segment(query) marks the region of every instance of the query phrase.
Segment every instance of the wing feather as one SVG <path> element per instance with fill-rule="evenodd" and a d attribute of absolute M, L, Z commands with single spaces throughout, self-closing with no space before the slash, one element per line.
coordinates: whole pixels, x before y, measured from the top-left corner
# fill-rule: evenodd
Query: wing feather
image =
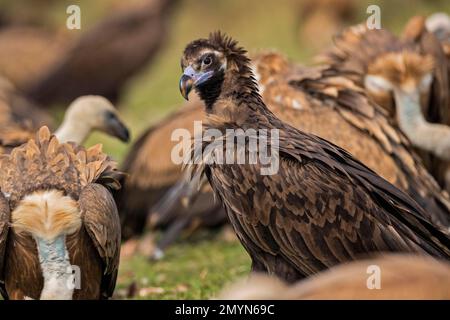
<path fill-rule="evenodd" d="M 5 257 L 6 244 L 8 235 L 10 219 L 10 210 L 8 201 L 0 190 L 0 293 L 5 300 L 8 297 L 6 292 L 5 285 L 4 273 Z"/>
<path fill-rule="evenodd" d="M 120 244 L 121 239 L 120 232 L 120 222 L 116 205 L 109 191 L 101 185 L 93 183 L 86 186 L 82 191 L 78 202 L 82 213 L 83 224 L 87 232 L 98 252 L 104 264 L 103 268 L 104 274 L 102 280 L 102 295 L 105 297 L 111 297 L 114 290 L 119 266 Z"/>

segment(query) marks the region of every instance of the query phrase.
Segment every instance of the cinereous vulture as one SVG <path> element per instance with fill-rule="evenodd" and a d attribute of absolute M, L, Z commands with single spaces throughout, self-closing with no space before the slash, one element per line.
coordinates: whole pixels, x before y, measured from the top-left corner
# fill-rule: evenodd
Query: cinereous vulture
<path fill-rule="evenodd" d="M 370 168 L 387 180 L 413 197 L 430 215 L 433 221 L 444 226 L 449 226 L 450 212 L 448 197 L 435 182 L 411 148 L 411 143 L 400 131 L 387 112 L 367 98 L 366 92 L 346 73 L 329 66 L 311 67 L 300 66 L 289 61 L 278 52 L 262 52 L 254 56 L 252 65 L 263 98 L 269 109 L 280 119 L 297 128 L 324 138 L 347 150 Z M 218 201 L 214 201 L 212 193 L 206 184 L 187 207 L 186 194 L 177 182 L 182 179 L 182 168 L 171 160 L 171 153 L 177 142 L 170 139 L 174 129 L 183 128 L 187 130 L 193 135 L 195 121 L 204 121 L 203 103 L 196 96 L 183 107 L 149 129 L 139 138 L 128 155 L 123 169 L 130 174 L 119 198 L 122 225 L 126 238 L 138 235 L 143 231 L 145 225 L 152 227 L 169 226 L 156 250 L 160 256 L 163 249 L 176 239 L 181 229 L 194 225 L 212 225 L 211 221 L 215 223 L 223 221 L 223 214 L 218 208 Z M 147 214 L 151 215 L 146 224 Z"/>
<path fill-rule="evenodd" d="M 426 254 L 446 259 L 450 258 L 450 239 L 445 230 L 430 222 L 425 211 L 409 196 L 379 176 L 343 149 L 317 136 L 299 130 L 278 119 L 267 107 L 262 99 L 245 50 L 237 45 L 236 41 L 219 33 L 212 33 L 208 39 L 199 39 L 188 44 L 181 60 L 183 74 L 180 80 L 180 90 L 185 99 L 194 87 L 204 103 L 208 118 L 203 128 L 206 134 L 214 133 L 214 143 L 208 143 L 212 137 L 203 140 L 195 146 L 190 171 L 192 177 L 205 174 L 215 193 L 221 200 L 238 237 L 252 259 L 252 270 L 276 275 L 290 282 L 318 272 L 342 262 L 350 261 L 371 253 L 388 251 Z M 240 143 L 232 143 L 231 155 L 232 163 L 223 164 L 220 154 L 226 155 L 226 139 L 236 139 L 233 129 L 251 133 Z M 250 141 L 262 143 L 270 152 L 269 164 L 254 147 L 249 149 Z M 237 162 L 239 153 L 245 156 L 243 165 Z"/>

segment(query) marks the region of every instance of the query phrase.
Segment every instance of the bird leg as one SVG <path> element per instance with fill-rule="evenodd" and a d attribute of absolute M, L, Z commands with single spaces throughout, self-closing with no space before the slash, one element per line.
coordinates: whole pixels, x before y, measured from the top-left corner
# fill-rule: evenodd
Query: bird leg
<path fill-rule="evenodd" d="M 164 256 L 164 250 L 174 242 L 178 237 L 183 230 L 190 224 L 191 220 L 191 216 L 187 215 L 178 219 L 173 223 L 169 226 L 168 230 L 164 233 L 162 239 L 158 243 L 156 248 L 150 258 L 152 260 L 161 260 Z"/>

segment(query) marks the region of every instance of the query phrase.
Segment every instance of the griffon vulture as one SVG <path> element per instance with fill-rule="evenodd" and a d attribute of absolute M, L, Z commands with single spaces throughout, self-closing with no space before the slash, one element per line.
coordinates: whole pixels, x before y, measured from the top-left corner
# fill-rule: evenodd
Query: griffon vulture
<path fill-rule="evenodd" d="M 321 55 L 319 59 L 352 78 L 357 83 L 367 89 L 367 93 L 382 106 L 387 109 L 391 117 L 396 121 L 413 145 L 423 152 L 420 153 L 429 170 L 441 186 L 450 186 L 447 180 L 448 164 L 450 157 L 450 143 L 446 137 L 450 138 L 449 117 L 450 98 L 449 93 L 450 84 L 448 76 L 449 62 L 446 57 L 440 42 L 433 34 L 427 31 L 424 17 L 414 17 L 408 23 L 404 30 L 401 38 L 397 38 L 387 30 L 369 30 L 362 25 L 351 27 L 335 38 L 335 44 L 333 48 Z"/>
<path fill-rule="evenodd" d="M 0 291 L 4 298 L 15 299 L 99 299 L 111 297 L 115 286 L 119 262 L 120 240 L 120 223 L 115 203 L 109 189 L 116 189 L 120 187 L 118 181 L 122 174 L 116 170 L 116 164 L 103 153 L 100 145 L 87 149 L 72 143 L 60 143 L 56 137 L 50 133 L 47 127 L 42 127 L 34 138 L 0 158 Z"/>
<path fill-rule="evenodd" d="M 129 133 L 128 129 L 120 118 L 116 109 L 108 100 L 100 96 L 82 96 L 73 101 L 66 111 L 63 122 L 55 133 L 58 139 L 62 142 L 72 141 L 78 144 L 82 144 L 92 131 L 98 130 L 115 137 L 126 143 L 129 139 Z M 19 116 L 17 107 L 9 107 L 6 103 L 3 107 L 7 110 L 0 119 L 0 151 L 5 152 L 28 141 L 39 127 L 29 119 L 29 115 L 23 114 Z M 29 107 L 26 110 L 32 111 L 33 109 Z"/>

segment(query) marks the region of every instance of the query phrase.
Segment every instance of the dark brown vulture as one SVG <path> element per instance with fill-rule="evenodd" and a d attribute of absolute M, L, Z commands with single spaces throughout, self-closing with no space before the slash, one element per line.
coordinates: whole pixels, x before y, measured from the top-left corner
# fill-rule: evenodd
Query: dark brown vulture
<path fill-rule="evenodd" d="M 225 213 L 222 208 L 221 204 L 214 200 L 209 185 L 205 185 L 201 192 L 195 195 L 196 199 L 188 206 L 180 201 L 170 201 L 174 196 L 170 192 L 177 192 L 177 184 L 183 177 L 182 166 L 174 163 L 171 158 L 171 153 L 177 142 L 171 140 L 172 132 L 176 129 L 186 129 L 194 136 L 194 121 L 205 121 L 204 104 L 196 96 L 179 110 L 173 113 L 163 120 L 147 129 L 135 143 L 128 154 L 122 167 L 123 171 L 129 174 L 126 180 L 118 198 L 119 212 L 122 222 L 122 235 L 125 240 L 141 234 L 146 226 L 152 228 L 168 228 L 166 235 L 161 241 L 158 246 L 161 251 L 176 238 L 180 231 L 187 228 L 192 230 L 198 227 L 218 227 L 227 221 Z M 255 56 L 254 64 L 259 76 L 259 85 L 264 86 L 273 83 L 275 79 L 283 76 L 289 66 L 286 60 L 277 53 L 263 53 Z"/>
<path fill-rule="evenodd" d="M 45 73 L 28 85 L 24 92 L 33 100 L 42 105 L 48 105 L 55 102 L 62 102 L 67 103 L 79 96 L 89 94 L 102 95 L 114 102 L 118 99 L 123 86 L 129 78 L 135 74 L 153 58 L 162 45 L 167 35 L 168 17 L 177 0 L 149 0 L 130 8 L 124 9 L 106 18 L 84 34 L 81 35 L 79 39 L 58 62 Z"/>
<path fill-rule="evenodd" d="M 78 144 L 82 144 L 92 131 L 97 130 L 116 137 L 122 141 L 127 142 L 129 139 L 129 133 L 128 129 L 120 118 L 116 109 L 107 99 L 99 96 L 84 96 L 73 101 L 66 111 L 64 119 L 62 123 L 55 133 L 58 139 L 62 142 L 72 141 Z M 4 103 L 0 98 L 0 109 L 1 113 L 0 120 L 0 153 L 6 152 L 26 142 L 33 137 L 36 131 L 42 123 L 38 122 L 39 118 L 35 115 L 38 109 L 26 105 L 21 109 L 21 105 Z"/>
<path fill-rule="evenodd" d="M 218 33 L 214 33 L 207 39 L 200 39 L 192 42 L 186 47 L 181 62 L 184 73 L 180 80 L 180 91 L 185 98 L 194 87 L 204 103 L 207 116 L 204 131 L 215 143 L 209 143 L 207 138 L 195 145 L 190 172 L 191 176 L 205 175 L 216 194 L 222 202 L 235 232 L 252 259 L 252 270 L 276 275 L 291 282 L 343 262 L 350 261 L 375 252 L 411 252 L 430 255 L 445 259 L 450 259 L 450 238 L 444 229 L 436 226 L 427 219 L 429 215 L 409 196 L 379 176 L 343 149 L 317 136 L 300 131 L 277 118 L 267 107 L 263 101 L 244 49 L 237 46 L 237 42 Z M 271 151 L 268 159 L 252 144 L 258 141 Z M 236 133 L 243 129 L 246 138 L 235 144 Z M 226 154 L 226 139 L 231 139 L 233 147 Z M 231 158 L 232 163 L 223 164 L 221 154 Z"/>
<path fill-rule="evenodd" d="M 450 137 L 450 130 L 443 125 L 449 125 L 449 113 L 450 99 L 449 92 L 450 84 L 448 76 L 448 62 L 441 45 L 437 38 L 426 30 L 424 17 L 414 17 L 408 23 L 403 32 L 401 39 L 396 37 L 386 30 L 369 30 L 361 25 L 349 28 L 335 38 L 335 46 L 320 57 L 321 61 L 328 64 L 354 80 L 359 85 L 365 87 L 369 95 L 382 106 L 387 109 L 391 117 L 395 120 L 414 146 L 421 150 L 421 155 L 429 170 L 441 186 L 450 186 L 447 182 L 448 160 L 450 156 L 450 146 L 447 139 L 443 139 L 442 133 Z"/>
<path fill-rule="evenodd" d="M 115 189 L 120 188 L 118 180 L 122 174 L 116 170 L 116 164 L 103 153 L 100 145 L 87 149 L 72 143 L 60 143 L 55 136 L 51 135 L 47 127 L 42 127 L 34 139 L 15 149 L 8 155 L 1 155 L 0 160 L 0 289 L 4 298 L 15 299 L 99 299 L 111 297 L 115 286 L 119 262 L 120 242 L 120 223 L 115 202 L 108 188 Z"/>
<path fill-rule="evenodd" d="M 224 290 L 218 298 L 237 300 L 271 300 L 339 299 L 352 300 L 356 299 L 365 300 L 385 299 L 400 300 L 422 299 L 435 300 L 450 300 L 450 263 L 423 256 L 392 254 L 375 258 L 352 262 L 334 267 L 293 285 L 289 286 L 276 278 L 261 274 L 252 276 L 248 279 L 235 284 Z M 374 278 L 379 275 L 379 282 Z"/>
<path fill-rule="evenodd" d="M 432 220 L 446 226 L 450 223 L 450 213 L 448 197 L 444 194 L 412 151 L 409 142 L 390 121 L 385 111 L 367 99 L 363 90 L 350 79 L 336 70 L 324 67 L 312 68 L 295 65 L 278 53 L 270 52 L 256 55 L 253 64 L 263 98 L 269 109 L 280 119 L 297 128 L 322 137 L 351 152 L 355 157 L 384 178 L 413 197 L 423 207 L 434 216 Z M 206 214 L 212 213 L 211 220 L 221 216 L 217 209 L 218 203 L 213 200 L 213 195 L 203 192 L 194 205 L 187 208 L 180 207 L 179 195 L 180 187 L 176 182 L 182 178 L 181 166 L 173 163 L 170 157 L 172 149 L 176 143 L 169 140 L 174 129 L 183 128 L 193 131 L 193 120 L 204 120 L 203 104 L 195 98 L 189 104 L 149 130 L 139 139 L 128 156 L 123 170 L 131 174 L 122 191 L 120 210 L 125 238 L 142 233 L 148 211 L 162 198 L 151 218 L 152 226 L 169 222 L 169 229 L 179 230 L 195 221 L 205 221 Z M 165 236 L 160 249 L 168 244 Z M 171 190 L 168 195 L 162 196 L 167 189 Z M 172 240 L 176 238 L 176 234 L 169 234 Z M 195 207 L 201 207 L 203 211 L 198 212 Z M 162 180 L 164 189 L 159 187 Z"/>

